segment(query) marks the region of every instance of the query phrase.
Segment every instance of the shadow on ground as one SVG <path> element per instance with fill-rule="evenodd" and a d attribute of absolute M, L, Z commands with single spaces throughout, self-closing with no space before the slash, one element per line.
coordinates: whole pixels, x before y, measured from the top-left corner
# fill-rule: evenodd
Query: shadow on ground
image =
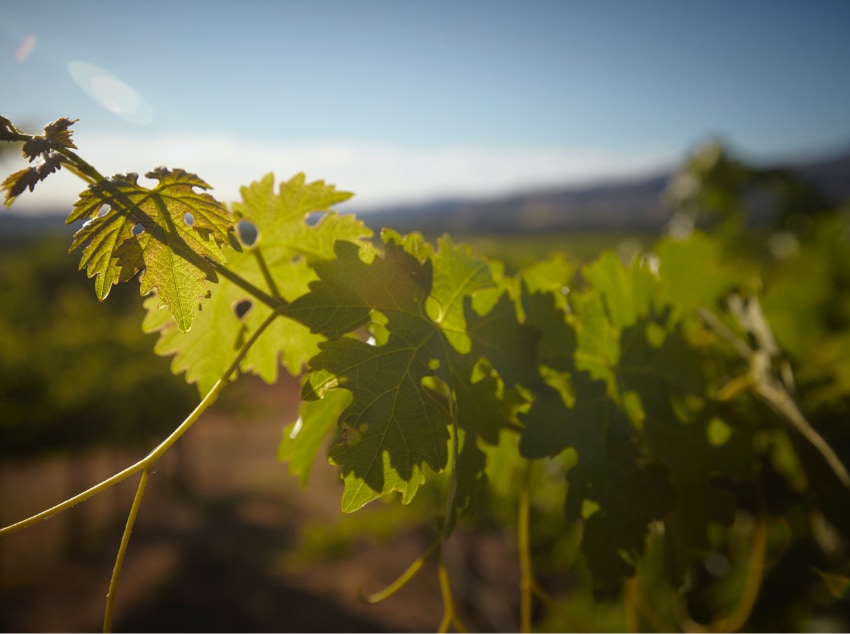
<path fill-rule="evenodd" d="M 374 632 L 386 631 L 380 623 L 352 614 L 330 596 L 319 596 L 301 589 L 290 579 L 275 573 L 275 563 L 292 541 L 291 529 L 259 525 L 241 518 L 243 499 L 229 498 L 206 503 L 202 509 L 204 535 L 186 534 L 177 539 L 172 535 L 141 534 L 135 536 L 137 548 L 144 549 L 146 544 L 165 537 L 179 555 L 173 573 L 156 586 L 148 597 L 115 622 L 115 631 L 331 631 Z"/>

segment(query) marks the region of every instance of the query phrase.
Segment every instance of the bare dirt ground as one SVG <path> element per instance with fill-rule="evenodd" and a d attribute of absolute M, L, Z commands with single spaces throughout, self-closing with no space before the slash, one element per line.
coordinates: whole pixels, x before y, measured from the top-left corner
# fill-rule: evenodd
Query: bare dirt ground
<path fill-rule="evenodd" d="M 118 591 L 114 627 L 116 631 L 431 631 L 438 627 L 443 611 L 435 565 L 429 565 L 402 591 L 382 604 L 367 606 L 356 598 L 357 586 L 371 593 L 388 585 L 427 548 L 434 533 L 428 525 L 400 525 L 382 540 L 365 535 L 304 553 L 306 530 L 332 532 L 350 517 L 339 512 L 341 485 L 334 469 L 319 456 L 305 491 L 274 456 L 283 426 L 295 419 L 299 388 L 292 380 L 271 387 L 253 383 L 245 393 L 252 402 L 249 416 L 213 409 L 163 458 L 151 478 L 136 525 Z M 0 628 L 4 631 L 98 631 L 102 626 L 105 598 L 119 541 L 138 480 L 135 476 L 97 497 L 58 516 L 0 540 Z M 495 531 L 470 533 L 458 530 L 445 547 L 459 610 L 467 626 L 473 630 L 510 631 L 517 629 L 518 574 L 510 536 Z M 81 456 L 50 456 L 37 461 L 0 464 L 0 524 L 6 525 L 46 508 L 118 471 L 144 455 L 100 450 Z M 354 514 L 383 512 L 379 506 Z"/>

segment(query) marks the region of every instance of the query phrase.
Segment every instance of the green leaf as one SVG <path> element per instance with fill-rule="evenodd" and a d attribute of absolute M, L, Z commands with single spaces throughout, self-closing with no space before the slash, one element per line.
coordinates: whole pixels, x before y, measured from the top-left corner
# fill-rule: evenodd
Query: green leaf
<path fill-rule="evenodd" d="M 618 587 L 623 577 L 633 574 L 636 563 L 643 551 L 649 522 L 662 517 L 673 507 L 673 496 L 662 467 L 642 454 L 636 443 L 635 431 L 625 414 L 609 396 L 607 383 L 593 379 L 584 371 L 572 375 L 574 402 L 570 407 L 556 389 L 542 385 L 535 387 L 536 398 L 530 411 L 521 417 L 527 426 L 519 447 L 524 456 L 531 458 L 555 455 L 568 446 L 577 452 L 577 464 L 566 473 L 569 486 L 565 509 L 568 520 L 585 520 L 582 548 L 587 557 L 597 592 L 604 593 Z"/>
<path fill-rule="evenodd" d="M 539 380 L 529 385 L 534 398 L 531 409 L 520 416 L 526 427 L 520 442 L 521 453 L 530 458 L 553 456 L 568 447 L 577 451 L 577 465 L 568 472 L 567 517 L 585 520 L 584 548 L 598 591 L 616 587 L 623 575 L 631 574 L 643 548 L 649 521 L 662 518 L 673 509 L 674 493 L 682 499 L 677 507 L 687 507 L 695 522 L 676 527 L 689 548 L 704 541 L 708 524 L 730 522 L 736 501 L 726 488 L 713 479 L 722 472 L 728 483 L 751 477 L 753 464 L 746 454 L 749 437 L 726 425 L 727 434 L 712 444 L 710 426 L 724 425 L 722 411 L 704 400 L 708 382 L 702 371 L 706 362 L 677 328 L 670 331 L 653 312 L 658 290 L 657 278 L 642 264 L 625 267 L 612 255 L 605 255 L 582 270 L 591 287 L 569 296 L 572 313 L 569 318 L 559 306 L 557 292 L 522 294 L 527 321 L 544 332 L 538 352 L 541 365 Z M 638 497 L 644 501 L 639 507 L 632 502 Z"/>
<path fill-rule="evenodd" d="M 617 329 L 630 325 L 649 312 L 657 280 L 647 265 L 640 260 L 625 268 L 616 253 L 609 251 L 604 253 L 593 263 L 582 268 L 582 273 L 585 279 L 601 291 L 611 323 Z"/>
<path fill-rule="evenodd" d="M 541 334 L 536 330 L 518 322 L 515 307 L 507 293 L 503 293 L 496 304 L 485 315 L 478 315 L 472 308 L 470 299 L 465 302 L 465 319 L 467 323 L 467 332 L 472 344 L 471 354 L 473 358 L 485 357 L 507 387 L 512 387 L 525 384 L 537 377 L 536 347 Z"/>
<path fill-rule="evenodd" d="M 80 197 L 67 221 L 87 220 L 74 236 L 71 251 L 83 247 L 80 269 L 85 268 L 89 277 L 96 277 L 96 294 L 102 301 L 116 282 L 128 280 L 142 268 L 141 295 L 156 291 L 161 306 L 166 306 L 181 330 L 186 331 L 191 327 L 201 299 L 209 292 L 206 280 L 217 281 L 212 262 L 225 263 L 222 247 L 231 239 L 232 215 L 208 194 L 196 192 L 194 188 L 209 188 L 207 184 L 196 176 L 183 171 L 158 168 L 145 175 L 160 181 L 152 190 L 138 185 L 136 174 L 118 175 L 90 186 Z"/>
<path fill-rule="evenodd" d="M 77 119 L 71 120 L 67 118 L 63 117 L 53 121 L 44 127 L 44 137 L 50 141 L 53 149 L 60 148 L 65 148 L 76 149 L 77 147 L 72 140 L 72 132 L 69 128 L 79 120 Z"/>
<path fill-rule="evenodd" d="M 260 180 L 240 189 L 242 201 L 233 204 L 234 213 L 238 219 L 253 223 L 257 231 L 257 237 L 253 247 L 261 249 L 269 265 L 274 268 L 296 258 L 304 258 L 311 264 L 318 261 L 332 259 L 334 255 L 333 245 L 336 240 L 358 242 L 372 234 L 353 216 L 340 216 L 332 212 L 323 214 L 319 225 L 311 226 L 306 222 L 310 213 L 329 211 L 334 205 L 349 199 L 353 193 L 341 191 L 321 180 L 308 183 L 303 173 L 296 174 L 289 181 L 281 182 L 276 194 L 274 190 L 274 176 L 270 172 Z"/>
<path fill-rule="evenodd" d="M 187 382 L 196 383 L 200 394 L 206 394 L 229 366 L 243 344 L 271 313 L 272 308 L 252 297 L 250 293 L 231 281 L 221 278 L 210 296 L 199 301 L 200 309 L 190 332 L 183 332 L 167 312 L 158 308 L 159 302 L 156 296 L 146 299 L 145 307 L 148 311 L 143 324 L 144 332 L 158 332 L 160 336 L 155 345 L 155 353 L 165 356 L 174 355 L 172 370 L 175 374 L 185 373 Z M 318 351 L 317 345 L 323 338 L 310 332 L 305 326 L 282 316 L 272 322 L 250 349 L 240 365 L 240 371 L 255 374 L 271 384 L 277 380 L 279 367 L 282 363 L 292 375 L 297 375 L 308 359 Z M 285 284 L 278 285 L 284 299 L 292 299 L 307 291 L 307 283 L 316 276 L 305 261 L 289 267 Z M 230 258 L 229 269 L 254 282 L 262 283 L 262 276 L 251 253 L 236 253 Z"/>
<path fill-rule="evenodd" d="M 278 448 L 277 457 L 280 462 L 287 462 L 290 475 L 298 476 L 301 487 L 305 487 L 318 450 L 325 438 L 335 426 L 340 414 L 350 401 L 350 394 L 343 390 L 336 390 L 328 393 L 323 399 L 314 401 L 302 401 L 298 419 L 284 428 L 283 437 Z"/>
<path fill-rule="evenodd" d="M 444 239 L 436 252 L 415 235 L 403 238 L 391 232 L 384 233 L 384 253 L 365 262 L 356 246 L 337 243 L 337 260 L 317 265 L 319 280 L 310 284 L 311 292 L 292 303 L 289 314 L 332 339 L 320 345 L 321 353 L 310 361 L 311 373 L 303 392 L 306 398 L 321 397 L 327 390 L 339 387 L 352 392 L 352 402 L 339 418 L 340 438 L 331 450 L 331 459 L 342 467 L 345 486 L 343 509 L 349 512 L 386 493 L 400 490 L 404 502 L 410 501 L 424 480 L 424 464 L 437 472 L 447 467 L 449 427 L 455 421 L 466 433 L 458 471 L 483 477 L 483 456 L 475 449 L 476 437 L 496 443 L 500 425 L 510 423 L 517 405 L 512 386 L 532 373 L 535 331 L 519 324 L 513 304 L 505 294 L 483 316 L 473 308 L 474 296 L 495 286 L 489 264 Z M 371 322 L 378 312 L 387 337 L 382 345 L 373 345 L 345 335 Z M 455 510 L 468 508 L 476 486 L 462 490 Z"/>
<path fill-rule="evenodd" d="M 0 116 L 0 141 L 15 141 L 18 137 L 18 131 L 9 119 L 1 115 Z"/>
<path fill-rule="evenodd" d="M 678 318 L 690 314 L 700 307 L 712 308 L 721 297 L 737 286 L 751 284 L 753 276 L 748 267 L 739 263 L 734 266 L 729 266 L 729 256 L 725 254 L 722 241 L 695 231 L 687 240 L 677 240 L 668 237 L 661 240 L 656 247 L 659 263 L 658 307 L 672 306 L 672 318 Z M 699 281 L 694 280 L 694 271 L 699 271 Z"/>
<path fill-rule="evenodd" d="M 447 235 L 438 240 L 439 253 L 435 255 L 423 241 L 412 248 L 431 257 L 434 263 L 433 283 L 427 305 L 429 317 L 440 326 L 442 331 L 457 350 L 462 353 L 468 352 L 470 347 L 469 337 L 467 333 L 465 297 L 472 297 L 478 291 L 494 287 L 493 275 L 489 264 L 484 260 L 474 255 L 468 247 L 454 245 Z"/>
<path fill-rule="evenodd" d="M 564 291 L 570 284 L 576 270 L 576 266 L 568 261 L 562 253 L 558 253 L 545 260 L 540 260 L 521 270 L 519 274 L 529 292 L 552 293 L 556 296 L 565 296 Z M 558 303 L 561 308 L 565 308 L 565 304 Z"/>
<path fill-rule="evenodd" d="M 335 339 L 366 324 L 373 309 L 379 311 L 389 319 L 410 316 L 430 324 L 424 305 L 431 287 L 432 267 L 429 261 L 423 264 L 394 244 L 387 245 L 385 257 L 374 260 L 371 264 L 362 261 L 358 246 L 342 241 L 335 243 L 336 260 L 317 264 L 316 271 L 320 279 L 310 284 L 310 293 L 294 301 L 288 312 L 291 317 L 310 326 L 313 331 Z"/>
<path fill-rule="evenodd" d="M 537 359 L 541 367 L 558 372 L 567 373 L 574 371 L 577 342 L 574 325 L 567 323 L 567 306 L 560 288 L 549 292 L 528 292 L 532 290 L 526 287 L 522 293 L 521 300 L 526 324 L 535 328 L 541 335 L 537 348 Z"/>
<path fill-rule="evenodd" d="M 613 384 L 615 377 L 613 369 L 620 357 L 620 332 L 612 325 L 605 308 L 602 294 L 595 289 L 590 289 L 581 294 L 573 293 L 570 298 L 570 304 L 574 317 L 572 324 L 575 330 L 576 349 L 575 354 L 576 368 L 588 371 L 594 378 L 608 381 Z"/>
<path fill-rule="evenodd" d="M 5 206 L 9 207 L 17 197 L 27 189 L 33 191 L 38 182 L 45 180 L 49 175 L 60 169 L 65 157 L 58 152 L 50 151 L 44 153 L 40 164 L 22 169 L 8 176 L 0 185 L 0 191 L 6 191 L 4 202 Z"/>
<path fill-rule="evenodd" d="M 351 512 L 374 498 L 392 491 L 402 491 L 404 503 L 411 499 L 423 480 L 421 465 L 426 463 L 437 472 L 445 467 L 447 456 L 448 425 L 452 422 L 448 402 L 424 378 L 434 378 L 439 370 L 440 344 L 437 330 L 425 313 L 425 302 L 431 284 L 431 266 L 420 262 L 394 243 L 386 244 L 386 255 L 368 264 L 361 260 L 355 246 L 340 242 L 337 246 L 338 259 L 316 266 L 320 280 L 311 284 L 311 293 L 293 303 L 290 313 L 333 339 L 320 345 L 321 351 L 309 364 L 314 371 L 307 383 L 316 394 L 324 392 L 323 384 L 330 382 L 352 391 L 352 402 L 340 417 L 340 438 L 331 451 L 331 460 L 342 466 L 345 486 L 343 509 Z M 372 307 L 387 316 L 388 342 L 381 346 L 376 346 L 342 335 L 366 323 Z"/>
<path fill-rule="evenodd" d="M 451 422 L 450 409 L 445 399 L 423 379 L 434 376 L 431 360 L 439 355 L 434 330 L 422 321 L 418 330 L 406 326 L 404 339 L 397 340 L 392 336 L 385 346 L 375 346 L 347 337 L 320 344 L 321 352 L 311 362 L 311 367 L 319 367 L 333 374 L 339 385 L 352 391 L 352 402 L 340 417 L 341 437 L 329 454 L 333 462 L 342 466 L 346 484 L 343 500 L 343 510 L 352 511 L 378 496 L 390 491 L 402 491 L 404 503 L 410 501 L 422 480 L 421 464 L 426 463 L 437 472 L 445 467 L 447 455 L 448 426 Z"/>
<path fill-rule="evenodd" d="M 332 245 L 337 241 L 363 241 L 372 234 L 363 224 L 352 217 L 340 217 L 329 211 L 318 223 L 308 227 L 306 213 L 327 212 L 329 203 L 349 196 L 321 182 L 305 183 L 301 174 L 280 185 L 278 194 L 274 195 L 274 177 L 270 174 L 259 181 L 241 189 L 245 200 L 236 206 L 240 218 L 250 218 L 258 235 L 251 245 L 243 244 L 240 251 L 229 250 L 227 267 L 237 278 L 221 277 L 209 296 L 199 300 L 200 309 L 192 330 L 183 333 L 164 311 L 157 311 L 158 302 L 152 299 L 145 302 L 148 312 L 143 327 L 148 332 L 161 333 L 155 349 L 161 355 L 175 355 L 171 366 L 175 373 L 185 372 L 187 382 L 196 383 L 201 394 L 205 394 L 225 371 L 242 345 L 274 310 L 233 279 L 241 279 L 276 299 L 292 302 L 309 291 L 308 283 L 316 279 L 313 265 L 333 256 Z M 282 315 L 271 324 L 250 349 L 240 365 L 240 371 L 255 373 L 271 384 L 277 380 L 279 367 L 282 363 L 292 375 L 298 375 L 309 358 L 318 353 L 318 343 L 325 338 L 293 319 Z M 308 244 L 321 245 L 307 251 L 302 247 Z"/>
<path fill-rule="evenodd" d="M 627 394 L 633 407 L 634 422 L 642 428 L 648 450 L 668 468 L 670 482 L 677 494 L 676 510 L 670 520 L 677 530 L 678 548 L 699 551 L 707 545 L 709 525 L 731 525 L 737 504 L 731 485 L 750 479 L 758 466 L 752 454 L 752 437 L 748 431 L 725 423 L 736 419 L 727 405 L 707 401 L 708 381 L 704 371 L 708 360 L 688 343 L 680 327 L 664 332 L 662 341 L 658 341 L 660 325 L 651 320 L 643 320 L 622 333 L 622 355 L 616 370 L 622 394 Z"/>

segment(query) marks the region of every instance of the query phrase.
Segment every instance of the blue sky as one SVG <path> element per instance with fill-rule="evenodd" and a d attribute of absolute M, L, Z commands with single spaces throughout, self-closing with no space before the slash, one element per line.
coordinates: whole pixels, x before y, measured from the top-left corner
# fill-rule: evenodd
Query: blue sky
<path fill-rule="evenodd" d="M 645 173 L 675 164 L 702 141 L 721 136 L 743 155 L 756 158 L 812 156 L 850 147 L 850 2 L 842 0 L 712 2 L 612 1 L 403 1 L 399 0 L 187 2 L 4 0 L 0 32 L 0 113 L 34 131 L 61 115 L 79 119 L 75 137 L 81 153 L 104 172 L 145 171 L 161 163 L 198 172 L 224 201 L 238 198 L 238 187 L 272 170 L 281 179 L 301 170 L 356 193 L 351 210 L 451 195 L 492 195 L 539 186 L 551 186 Z M 71 204 L 81 184 L 64 173 L 31 196 L 22 196 L 13 209 Z"/>

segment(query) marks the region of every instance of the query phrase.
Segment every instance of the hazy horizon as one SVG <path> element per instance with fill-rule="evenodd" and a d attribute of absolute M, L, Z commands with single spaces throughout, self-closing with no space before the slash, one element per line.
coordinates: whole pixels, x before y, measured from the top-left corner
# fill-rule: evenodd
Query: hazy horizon
<path fill-rule="evenodd" d="M 642 175 L 674 166 L 700 143 L 719 137 L 746 159 L 785 160 L 825 155 L 850 146 L 850 42 L 844 31 L 850 20 L 850 3 L 818 0 L 804 5 L 784 0 L 755 0 L 743 4 L 686 5 L 660 0 L 642 4 L 613 0 L 582 4 L 562 1 L 394 3 L 382 0 L 271 3 L 254 0 L 222 5 L 152 1 L 142 6 L 77 0 L 7 3 L 0 29 L 0 71 L 5 79 L 0 113 L 32 132 L 61 115 L 80 119 L 74 129 L 79 152 L 103 173 L 145 172 L 160 164 L 194 171 L 214 187 L 213 194 L 224 201 L 238 200 L 238 188 L 272 171 L 280 181 L 300 171 L 356 194 L 345 208 L 356 210 L 458 197 L 479 197 Z M 60 173 L 15 202 L 17 211 L 72 204 L 83 183 Z"/>

